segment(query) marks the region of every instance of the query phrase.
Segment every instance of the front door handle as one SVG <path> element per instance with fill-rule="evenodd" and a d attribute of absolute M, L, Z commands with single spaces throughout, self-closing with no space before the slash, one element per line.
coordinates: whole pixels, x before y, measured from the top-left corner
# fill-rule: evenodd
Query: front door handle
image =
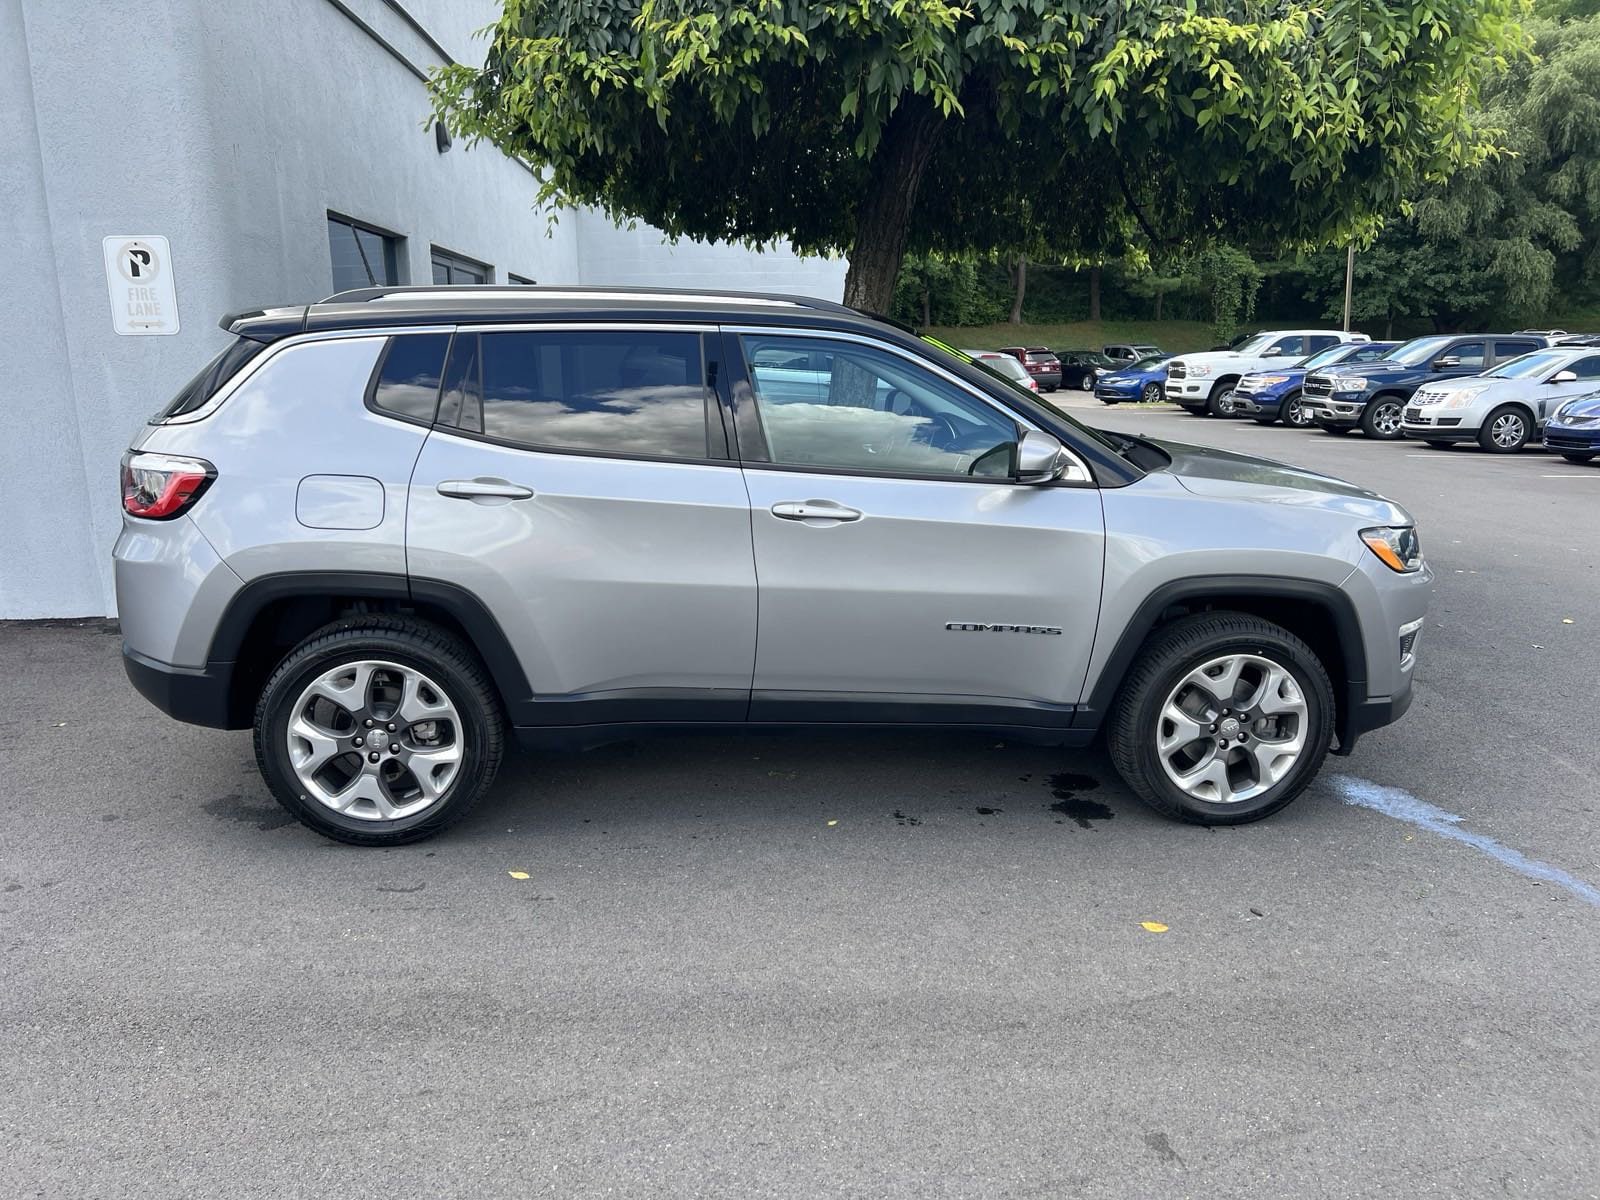
<path fill-rule="evenodd" d="M 798 521 L 823 521 L 842 522 L 859 520 L 863 516 L 861 512 L 829 500 L 814 500 L 781 502 L 774 504 L 770 511 L 779 518 Z"/>
<path fill-rule="evenodd" d="M 472 500 L 515 500 L 528 499 L 534 496 L 533 490 L 500 478 L 480 477 L 470 480 L 447 480 L 439 483 L 435 489 L 441 496 Z"/>

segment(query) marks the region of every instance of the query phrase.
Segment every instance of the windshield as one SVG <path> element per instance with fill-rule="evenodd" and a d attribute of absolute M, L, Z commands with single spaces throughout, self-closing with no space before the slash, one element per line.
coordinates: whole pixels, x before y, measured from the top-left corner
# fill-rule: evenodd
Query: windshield
<path fill-rule="evenodd" d="M 1273 339 L 1268 335 L 1257 335 L 1233 348 L 1234 352 L 1246 356 L 1258 353 L 1269 345 Z"/>
<path fill-rule="evenodd" d="M 1346 343 L 1327 348 L 1304 359 L 1296 366 L 1309 369 L 1334 364 L 1340 362 L 1357 350 L 1361 344 L 1352 344 Z"/>
<path fill-rule="evenodd" d="M 999 355 L 991 357 L 985 357 L 973 360 L 979 364 L 1014 381 L 1027 381 L 1029 377 L 1028 372 L 1016 359 L 1006 355 Z"/>
<path fill-rule="evenodd" d="M 1526 354 L 1508 361 L 1484 373 L 1484 377 L 1514 379 L 1527 378 L 1564 365 L 1571 357 L 1569 352 L 1551 351 L 1543 351 Z"/>
<path fill-rule="evenodd" d="M 1388 359 L 1410 366 L 1417 365 L 1433 359 L 1446 346 L 1454 339 L 1448 336 L 1431 336 L 1414 339 L 1402 345 L 1388 355 Z"/>
<path fill-rule="evenodd" d="M 1170 356 L 1163 353 L 1155 353 L 1142 358 L 1130 365 L 1129 370 L 1139 370 L 1146 369 L 1166 361 Z"/>

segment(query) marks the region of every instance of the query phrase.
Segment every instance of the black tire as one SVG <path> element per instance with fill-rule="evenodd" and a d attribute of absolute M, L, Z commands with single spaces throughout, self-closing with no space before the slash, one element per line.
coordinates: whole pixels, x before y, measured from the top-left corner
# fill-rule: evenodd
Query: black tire
<path fill-rule="evenodd" d="M 1375 440 L 1397 440 L 1403 436 L 1401 422 L 1404 406 L 1399 398 L 1392 396 L 1377 396 L 1364 407 L 1360 420 L 1360 426 L 1365 436 Z"/>
<path fill-rule="evenodd" d="M 1279 418 L 1275 416 L 1265 416 L 1259 415 L 1252 418 L 1258 425 L 1269 426 L 1276 424 Z"/>
<path fill-rule="evenodd" d="M 1322 432 L 1338 436 L 1343 436 L 1348 434 L 1354 426 L 1347 425 L 1325 424 L 1318 422 L 1317 426 Z"/>
<path fill-rule="evenodd" d="M 1454 442 L 1439 440 L 1427 440 L 1426 443 L 1430 448 L 1437 450 L 1448 450 L 1453 448 Z"/>
<path fill-rule="evenodd" d="M 1532 431 L 1532 423 L 1527 414 L 1520 406 L 1508 404 L 1500 407 L 1488 414 L 1478 432 L 1477 443 L 1484 451 L 1492 453 L 1516 453 L 1524 448 Z M 1507 437 L 1498 433 L 1496 427 L 1499 422 L 1506 422 L 1504 429 L 1517 431 Z"/>
<path fill-rule="evenodd" d="M 1212 416 L 1228 418 L 1235 415 L 1233 396 L 1234 383 L 1230 382 L 1219 382 L 1211 391 L 1206 402 L 1206 411 Z"/>
<path fill-rule="evenodd" d="M 275 798 L 297 820 L 330 839 L 361 846 L 392 846 L 429 838 L 465 815 L 489 787 L 499 767 L 504 748 L 504 720 L 498 696 L 479 658 L 451 634 L 426 622 L 384 613 L 349 617 L 322 628 L 300 643 L 276 668 L 260 696 L 254 719 L 254 744 L 258 766 Z M 344 663 L 376 658 L 419 671 L 441 687 L 461 720 L 458 735 L 463 749 L 460 767 L 438 800 L 415 814 L 385 821 L 363 819 L 335 811 L 302 791 L 287 749 L 288 726 L 297 700 L 318 675 Z"/>
<path fill-rule="evenodd" d="M 1302 429 L 1310 427 L 1313 422 L 1304 414 L 1302 393 L 1297 391 L 1285 397 L 1280 406 L 1280 417 L 1284 425 L 1289 428 Z"/>
<path fill-rule="evenodd" d="M 1157 631 L 1140 651 L 1112 707 L 1108 728 L 1109 749 L 1114 765 L 1131 790 L 1154 809 L 1176 819 L 1203 825 L 1236 825 L 1258 820 L 1284 807 L 1304 790 L 1320 769 L 1333 738 L 1335 701 L 1328 673 L 1309 645 L 1283 628 L 1255 616 L 1231 611 L 1186 616 Z M 1190 795 L 1167 777 L 1155 742 L 1167 697 L 1186 674 L 1213 658 L 1232 652 L 1256 654 L 1288 670 L 1307 703 L 1306 741 L 1299 757 L 1283 778 L 1256 797 L 1234 803 L 1214 803 Z"/>
<path fill-rule="evenodd" d="M 1141 392 L 1141 401 L 1145 403 L 1160 403 L 1164 398 L 1164 390 L 1161 384 L 1152 381 L 1143 386 Z"/>
<path fill-rule="evenodd" d="M 1560 455 L 1565 461 L 1577 465 L 1583 465 L 1592 461 L 1597 455 L 1593 453 L 1573 452 L 1564 452 Z"/>

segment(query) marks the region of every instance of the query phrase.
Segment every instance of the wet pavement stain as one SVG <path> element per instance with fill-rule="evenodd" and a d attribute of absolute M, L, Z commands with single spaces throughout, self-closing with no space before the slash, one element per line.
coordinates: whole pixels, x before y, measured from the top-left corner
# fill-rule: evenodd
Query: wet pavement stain
<path fill-rule="evenodd" d="M 921 819 L 907 814 L 900 810 L 896 810 L 893 815 L 899 825 L 914 826 L 921 824 Z"/>
<path fill-rule="evenodd" d="M 3 892 L 10 893 L 22 890 L 24 885 L 17 883 L 10 883 L 5 885 Z"/>
<path fill-rule="evenodd" d="M 1145 1145 L 1158 1156 L 1163 1163 L 1174 1164 L 1181 1166 L 1185 1165 L 1182 1157 L 1172 1148 L 1168 1135 L 1159 1131 L 1145 1134 L 1142 1139 Z"/>
<path fill-rule="evenodd" d="M 1052 793 L 1057 799 L 1057 803 L 1048 806 L 1050 810 L 1074 822 L 1080 829 L 1093 830 L 1091 822 L 1113 819 L 1115 814 L 1108 806 L 1095 801 L 1083 799 L 1078 796 L 1078 792 L 1093 790 L 1099 787 L 1099 781 L 1090 776 L 1068 772 L 1052 775 L 1050 782 Z"/>
<path fill-rule="evenodd" d="M 420 883 L 412 887 L 394 886 L 379 886 L 375 889 L 381 893 L 415 893 L 425 889 L 426 883 Z"/>
<path fill-rule="evenodd" d="M 983 806 L 977 806 L 975 810 L 979 815 L 995 815 L 1003 812 L 1003 809 Z"/>
<path fill-rule="evenodd" d="M 254 823 L 258 829 L 264 831 L 274 830 L 294 823 L 294 818 L 276 805 L 255 805 L 247 803 L 239 794 L 228 794 L 200 805 L 203 812 L 220 819 Z"/>

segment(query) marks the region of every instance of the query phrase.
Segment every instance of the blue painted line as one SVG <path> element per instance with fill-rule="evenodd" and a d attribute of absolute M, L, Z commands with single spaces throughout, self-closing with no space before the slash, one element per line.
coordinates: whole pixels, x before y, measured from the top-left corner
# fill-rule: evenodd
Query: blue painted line
<path fill-rule="evenodd" d="M 1463 818 L 1419 799 L 1403 789 L 1387 787 L 1353 776 L 1333 775 L 1328 780 L 1345 803 L 1370 809 L 1411 823 L 1438 835 L 1472 847 L 1530 878 L 1555 884 L 1596 907 L 1600 907 L 1600 889 L 1550 864 L 1533 859 L 1484 835 L 1460 828 Z"/>

